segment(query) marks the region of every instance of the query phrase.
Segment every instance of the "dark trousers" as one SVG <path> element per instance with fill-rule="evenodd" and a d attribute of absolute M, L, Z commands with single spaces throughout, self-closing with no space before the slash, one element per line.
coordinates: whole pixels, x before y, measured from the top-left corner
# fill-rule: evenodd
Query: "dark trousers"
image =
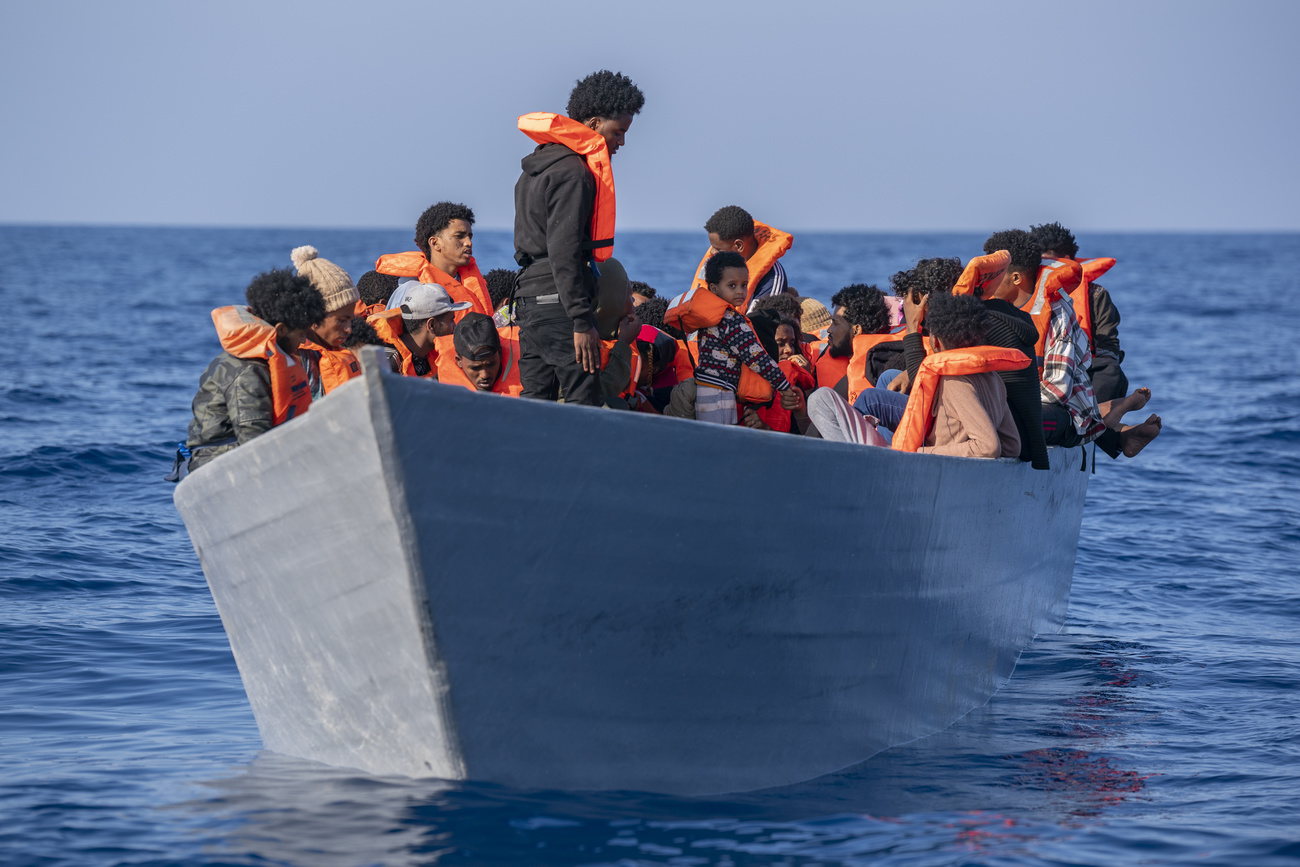
<path fill-rule="evenodd" d="M 519 369 L 523 397 L 554 401 L 562 395 L 566 403 L 599 406 L 601 402 L 600 373 L 588 374 L 574 358 L 573 323 L 558 300 L 546 303 L 531 297 L 517 298 L 516 313 L 520 326 L 520 354 Z"/>
<path fill-rule="evenodd" d="M 1059 404 L 1051 404 L 1043 403 L 1042 408 L 1044 438 L 1049 446 L 1074 447 L 1082 444 L 1082 438 L 1075 429 L 1072 419 L 1067 409 Z M 1122 451 L 1118 431 L 1108 428 L 1093 441 L 1112 459 L 1117 458 Z"/>
<path fill-rule="evenodd" d="M 1089 370 L 1093 388 L 1097 401 L 1101 403 L 1125 397 L 1128 393 L 1129 383 L 1117 359 L 1106 356 L 1094 356 L 1093 365 Z"/>

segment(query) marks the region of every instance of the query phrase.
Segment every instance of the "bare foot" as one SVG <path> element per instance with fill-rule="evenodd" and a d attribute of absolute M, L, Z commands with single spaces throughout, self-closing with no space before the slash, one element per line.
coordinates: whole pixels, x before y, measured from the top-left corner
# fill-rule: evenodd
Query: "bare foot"
<path fill-rule="evenodd" d="M 1130 458 L 1135 457 L 1147 445 L 1158 436 L 1162 428 L 1162 421 L 1159 416 L 1152 414 L 1144 423 L 1124 427 L 1120 432 L 1120 440 L 1123 454 Z"/>
<path fill-rule="evenodd" d="M 1140 410 L 1147 404 L 1151 396 L 1151 390 L 1147 387 L 1140 387 L 1124 398 L 1106 402 L 1099 405 L 1103 420 L 1107 427 L 1114 429 L 1120 429 L 1123 417 L 1126 413 Z"/>

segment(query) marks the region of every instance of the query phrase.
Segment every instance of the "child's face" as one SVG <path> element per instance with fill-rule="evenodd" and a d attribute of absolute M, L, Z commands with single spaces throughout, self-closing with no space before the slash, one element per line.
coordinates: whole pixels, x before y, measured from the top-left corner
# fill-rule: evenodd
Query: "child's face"
<path fill-rule="evenodd" d="M 715 284 L 708 284 L 709 290 L 722 299 L 733 306 L 737 306 L 743 302 L 746 296 L 748 275 L 747 269 L 742 267 L 730 267 L 725 269 L 719 282 Z"/>
<path fill-rule="evenodd" d="M 799 354 L 798 336 L 789 325 L 780 325 L 776 330 L 774 339 L 778 349 L 778 361 L 785 361 Z"/>

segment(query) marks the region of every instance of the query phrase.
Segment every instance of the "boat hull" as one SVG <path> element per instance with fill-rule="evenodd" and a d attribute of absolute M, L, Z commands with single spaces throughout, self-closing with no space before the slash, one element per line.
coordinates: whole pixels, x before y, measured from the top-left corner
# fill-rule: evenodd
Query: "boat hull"
<path fill-rule="evenodd" d="M 371 772 L 483 780 L 524 787 L 635 789 L 688 795 L 750 790 L 805 780 L 864 760 L 884 748 L 940 730 L 990 698 L 1035 633 L 1059 629 L 1065 614 L 1087 482 L 1078 451 L 1053 450 L 1051 472 L 1034 471 L 1026 464 L 916 455 L 648 416 L 502 398 L 386 373 L 370 362 L 365 373 L 316 404 L 308 415 L 218 459 L 179 484 L 175 497 L 209 581 L 267 749 Z"/>

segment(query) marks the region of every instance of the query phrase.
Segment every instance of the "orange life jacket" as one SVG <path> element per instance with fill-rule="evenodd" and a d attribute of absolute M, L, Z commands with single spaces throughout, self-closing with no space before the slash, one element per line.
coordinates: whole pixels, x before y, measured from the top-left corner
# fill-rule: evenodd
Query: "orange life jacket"
<path fill-rule="evenodd" d="M 214 309 L 211 314 L 222 348 L 236 358 L 264 360 L 267 364 L 270 372 L 270 384 L 273 403 L 273 427 L 308 411 L 312 400 L 311 391 L 306 372 L 302 365 L 285 353 L 276 342 L 275 327 L 253 315 L 245 306 L 228 306 Z"/>
<path fill-rule="evenodd" d="M 1091 316 L 1090 285 L 1114 266 L 1116 260 L 1112 258 L 1092 258 L 1094 259 L 1076 260 L 1082 269 L 1082 278 L 1078 287 L 1069 293 L 1079 323 L 1088 335 L 1090 351 L 1095 351 L 1095 343 L 1093 337 L 1093 325 Z"/>
<path fill-rule="evenodd" d="M 684 340 L 676 340 L 677 348 L 674 360 L 674 370 L 678 383 L 683 382 L 693 377 L 695 367 L 691 351 Z"/>
<path fill-rule="evenodd" d="M 769 406 L 755 408 L 760 419 L 775 431 L 788 432 L 793 428 L 792 411 L 784 409 L 777 400 Z M 793 386 L 807 392 L 816 386 L 811 373 L 791 360 L 786 360 L 777 364 Z"/>
<path fill-rule="evenodd" d="M 851 406 L 863 390 L 874 386 L 874 382 L 870 379 L 867 367 L 868 355 L 872 348 L 881 343 L 898 341 L 899 335 L 887 332 L 874 334 L 861 334 L 854 337 L 852 345 L 853 351 L 845 371 L 848 379 L 847 399 Z"/>
<path fill-rule="evenodd" d="M 955 295 L 975 294 L 975 290 L 979 290 L 979 298 L 986 300 L 993 297 L 993 293 L 998 287 L 1010 263 L 1010 253 L 1006 251 L 997 251 L 993 253 L 972 258 L 967 264 L 961 276 L 951 292 Z"/>
<path fill-rule="evenodd" d="M 642 368 L 642 361 L 639 353 L 634 345 L 629 347 L 631 354 L 631 373 L 628 384 L 620 391 L 618 396 L 624 398 L 630 398 L 636 391 Z M 617 344 L 617 340 L 601 340 L 601 370 L 605 369 L 609 362 L 612 350 Z"/>
<path fill-rule="evenodd" d="M 416 376 L 414 365 L 414 354 L 401 338 L 403 327 L 400 309 L 394 309 L 371 315 L 367 320 L 382 340 L 397 350 L 402 359 L 402 376 Z M 424 377 L 437 378 L 437 358 L 431 353 L 428 359 L 430 370 Z"/>
<path fill-rule="evenodd" d="M 818 387 L 824 387 L 833 388 L 846 375 L 850 361 L 849 357 L 840 358 L 832 355 L 828 345 L 820 354 L 814 365 L 814 369 Z"/>
<path fill-rule="evenodd" d="M 454 277 L 433 266 L 420 251 L 409 251 L 401 253 L 381 255 L 375 264 L 375 270 L 380 273 L 394 276 L 416 278 L 420 283 L 441 285 L 456 303 L 470 302 L 473 307 L 456 313 L 457 322 L 467 313 L 472 311 L 491 316 L 493 311 L 486 282 L 477 266 L 476 261 L 472 256 L 468 264 L 458 269 L 458 274 Z"/>
<path fill-rule="evenodd" d="M 1004 347 L 976 346 L 935 353 L 927 356 L 920 366 L 916 379 L 912 386 L 908 402 L 892 441 L 892 448 L 896 450 L 914 452 L 924 445 L 933 424 L 933 403 L 940 377 L 1022 369 L 1027 367 L 1033 362 L 1020 351 Z"/>
<path fill-rule="evenodd" d="M 333 350 L 310 341 L 305 341 L 301 346 L 318 354 L 322 387 L 326 395 L 338 386 L 361 373 L 360 365 L 354 354 L 348 349 Z"/>
<path fill-rule="evenodd" d="M 567 147 L 583 157 L 596 182 L 596 193 L 590 229 L 591 241 L 589 245 L 593 260 L 603 262 L 612 256 L 615 233 L 616 199 L 610 154 L 604 137 L 577 121 L 561 115 L 544 112 L 534 112 L 518 117 L 518 129 L 538 144 L 556 143 Z"/>
<path fill-rule="evenodd" d="M 747 296 L 738 309 L 743 313 L 748 311 L 756 285 L 771 269 L 774 263 L 791 248 L 794 236 L 754 220 L 755 237 L 759 245 L 755 252 L 746 263 L 749 274 Z M 707 292 L 707 282 L 704 278 L 706 262 L 717 252 L 711 246 L 701 260 L 692 283 L 692 289 L 704 288 Z"/>
<path fill-rule="evenodd" d="M 491 393 L 517 397 L 522 393 L 522 385 L 519 376 L 519 360 L 521 352 L 516 327 L 498 328 L 501 348 L 501 366 L 497 380 L 490 389 Z M 437 363 L 438 378 L 441 383 L 461 386 L 471 390 L 477 390 L 465 374 L 455 362 L 455 355 L 454 351 L 438 356 Z"/>
<path fill-rule="evenodd" d="M 363 301 L 359 300 L 355 303 L 353 317 L 367 317 L 376 313 L 382 312 L 386 307 L 386 303 L 382 302 L 367 305 Z"/>
<path fill-rule="evenodd" d="M 750 322 L 743 314 L 709 290 L 706 283 L 704 288 L 694 286 L 686 292 L 672 299 L 664 316 L 665 323 L 688 333 L 717 325 L 729 309 L 743 317 L 748 326 Z M 774 391 L 770 383 L 746 364 L 742 364 L 736 394 L 736 402 L 760 404 L 769 402 L 773 399 Z M 684 346 L 691 369 L 685 373 L 686 377 L 694 377 L 693 356 L 688 347 Z M 685 377 L 678 376 L 680 382 Z"/>
<path fill-rule="evenodd" d="M 1029 314 L 1034 321 L 1038 334 L 1035 350 L 1037 364 L 1041 375 L 1045 351 L 1045 346 L 1051 318 L 1052 303 L 1063 295 L 1074 291 L 1082 279 L 1082 269 L 1078 262 L 1068 259 L 1049 259 L 1045 258 L 1039 271 L 1034 294 L 1020 309 Z"/>

